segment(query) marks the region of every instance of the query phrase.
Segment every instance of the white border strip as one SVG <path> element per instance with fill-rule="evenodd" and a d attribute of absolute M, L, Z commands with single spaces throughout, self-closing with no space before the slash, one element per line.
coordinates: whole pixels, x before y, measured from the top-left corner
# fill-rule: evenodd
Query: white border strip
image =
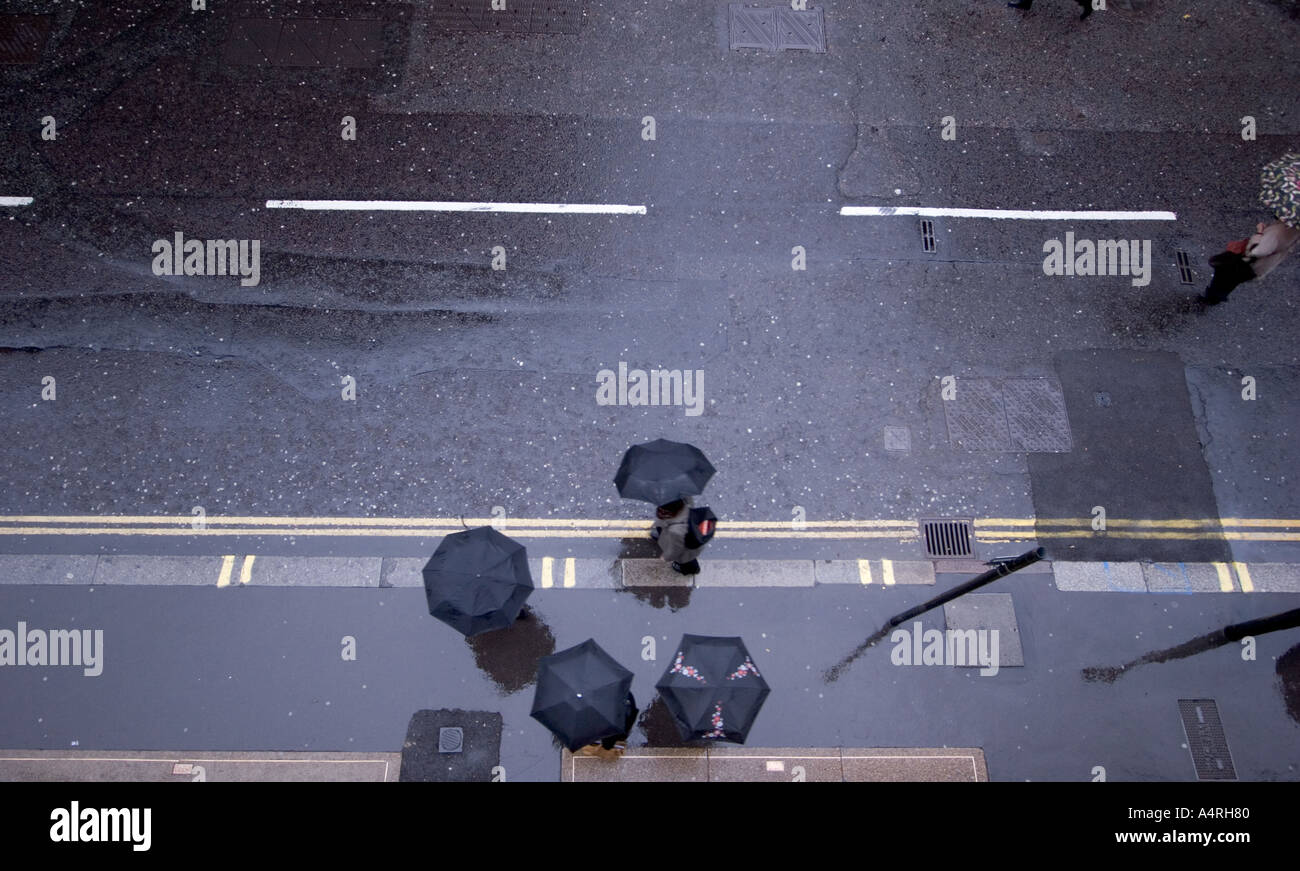
<path fill-rule="evenodd" d="M 1170 221 L 1177 220 L 1176 213 L 1165 211 L 1070 211 L 981 209 L 908 207 L 843 206 L 839 214 L 846 216 L 908 216 L 1007 219 L 1030 220 L 1071 220 L 1124 221 L 1155 220 Z"/>
<path fill-rule="evenodd" d="M 11 197 L 5 196 L 0 198 L 0 206 L 25 206 L 33 203 L 33 197 Z"/>
<path fill-rule="evenodd" d="M 364 201 L 342 200 L 267 200 L 266 208 L 317 210 L 363 211 L 375 210 L 396 211 L 496 212 L 515 213 L 604 214 L 646 214 L 646 205 L 596 204 L 518 203 L 484 202 L 426 201 Z"/>

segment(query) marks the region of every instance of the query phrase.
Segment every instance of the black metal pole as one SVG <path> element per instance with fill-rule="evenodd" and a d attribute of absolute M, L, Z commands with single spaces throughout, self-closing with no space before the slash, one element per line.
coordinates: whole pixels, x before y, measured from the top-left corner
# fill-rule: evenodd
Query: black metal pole
<path fill-rule="evenodd" d="M 981 575 L 950 590 L 930 600 L 893 617 L 888 621 L 887 626 L 895 626 L 902 622 L 941 605 L 962 595 L 1039 561 L 1045 557 L 1045 550 L 1040 547 L 1032 551 L 1026 552 L 1011 560 L 999 563 Z"/>
<path fill-rule="evenodd" d="M 1221 630 L 1224 637 L 1227 641 L 1238 641 L 1247 636 L 1253 636 L 1300 626 L 1300 608 L 1275 615 L 1226 626 Z"/>

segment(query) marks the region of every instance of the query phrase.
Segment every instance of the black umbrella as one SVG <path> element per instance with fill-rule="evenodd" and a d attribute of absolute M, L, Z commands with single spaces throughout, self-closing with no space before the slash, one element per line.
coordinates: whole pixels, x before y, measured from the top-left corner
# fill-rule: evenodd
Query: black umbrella
<path fill-rule="evenodd" d="M 661 439 L 633 446 L 625 452 L 614 480 L 622 498 L 636 499 L 662 505 L 673 502 L 685 496 L 699 495 L 715 472 L 714 468 L 701 451 L 692 445 Z"/>
<path fill-rule="evenodd" d="M 672 714 L 684 739 L 720 739 L 742 744 L 770 690 L 753 663 L 741 638 L 689 635 L 684 635 L 673 662 L 656 685 L 666 706 Z"/>
<path fill-rule="evenodd" d="M 430 613 L 467 636 L 509 626 L 517 617 L 534 587 L 529 570 L 524 546 L 489 526 L 446 535 L 423 570 L 424 585 Z"/>
<path fill-rule="evenodd" d="M 581 644 L 542 658 L 539 663 L 537 683 L 531 716 L 547 727 L 572 751 L 610 736 L 625 734 L 630 727 L 629 716 L 635 717 L 635 707 L 629 691 L 634 675 L 616 661 L 591 638 Z"/>

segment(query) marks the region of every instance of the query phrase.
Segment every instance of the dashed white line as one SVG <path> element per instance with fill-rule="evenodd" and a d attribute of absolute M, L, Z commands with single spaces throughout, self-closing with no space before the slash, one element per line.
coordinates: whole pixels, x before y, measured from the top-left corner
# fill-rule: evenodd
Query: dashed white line
<path fill-rule="evenodd" d="M 316 210 L 363 211 L 423 211 L 580 214 L 646 214 L 646 206 L 640 205 L 577 203 L 534 203 L 430 201 L 338 200 L 267 200 L 266 208 Z"/>
<path fill-rule="evenodd" d="M 1176 213 L 1167 211 L 1094 211 L 982 209 L 953 208 L 852 206 L 842 206 L 839 214 L 846 216 L 905 216 L 938 217 L 1073 221 L 1173 221 L 1178 219 Z"/>
<path fill-rule="evenodd" d="M 34 198 L 30 197 L 22 197 L 0 196 L 0 206 L 24 206 L 32 204 Z"/>

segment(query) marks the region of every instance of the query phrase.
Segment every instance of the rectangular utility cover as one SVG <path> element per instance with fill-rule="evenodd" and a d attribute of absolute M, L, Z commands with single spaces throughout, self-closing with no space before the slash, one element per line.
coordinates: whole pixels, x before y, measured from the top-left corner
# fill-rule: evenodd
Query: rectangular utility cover
<path fill-rule="evenodd" d="M 1192 757 L 1198 780 L 1236 780 L 1237 777 L 1215 701 L 1210 699 L 1180 699 L 1178 703 L 1190 752 Z"/>
<path fill-rule="evenodd" d="M 789 6 L 773 7 L 756 7 L 735 3 L 730 5 L 730 49 L 754 48 L 772 51 L 783 50 L 803 50 L 825 53 L 824 19 L 821 7 L 804 10 L 792 10 Z"/>

